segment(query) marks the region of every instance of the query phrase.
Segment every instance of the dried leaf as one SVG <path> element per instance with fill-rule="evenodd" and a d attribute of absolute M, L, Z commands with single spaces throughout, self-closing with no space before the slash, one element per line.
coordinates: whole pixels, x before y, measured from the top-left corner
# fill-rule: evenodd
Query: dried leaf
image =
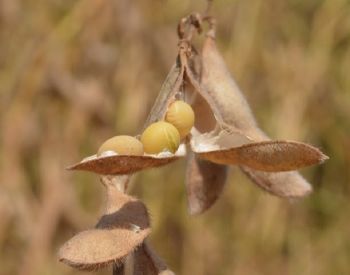
<path fill-rule="evenodd" d="M 202 152 L 198 153 L 199 157 L 220 164 L 243 165 L 258 170 L 270 172 L 275 172 L 295 170 L 311 165 L 320 163 L 326 160 L 327 158 L 321 151 L 314 147 L 304 143 L 285 141 L 265 141 L 262 142 L 246 144 L 238 147 L 207 152 Z"/>
<path fill-rule="evenodd" d="M 254 170 L 247 167 L 240 167 L 244 173 L 255 183 L 264 190 L 272 194 L 280 197 L 295 198 L 302 197 L 307 195 L 312 192 L 312 187 L 299 173 L 295 172 L 279 172 L 275 173 L 263 172 Z"/>
<path fill-rule="evenodd" d="M 187 170 L 186 175 L 186 187 L 189 213 L 193 215 L 202 213 L 213 205 L 220 195 L 221 194 L 226 181 L 227 175 L 227 167 L 223 165 L 219 165 L 208 161 L 199 159 L 194 155 L 194 154 L 190 154 L 188 158 Z"/>
<path fill-rule="evenodd" d="M 133 156 L 117 155 L 102 157 L 94 157 L 96 156 L 89 157 L 78 163 L 67 168 L 67 169 L 72 170 L 79 170 L 93 172 L 102 175 L 118 175 L 131 174 L 141 170 L 150 168 L 159 167 L 170 163 L 178 159 L 186 154 L 184 146 L 180 146 L 177 152 L 173 155 L 167 154 L 163 157 L 162 153 L 158 156 L 145 155 L 143 156 Z"/>
<path fill-rule="evenodd" d="M 116 182 L 110 181 L 110 184 L 106 183 L 107 191 L 107 199 L 106 212 L 98 222 L 96 228 L 81 232 L 64 244 L 59 251 L 59 260 L 75 268 L 86 270 L 95 270 L 112 263 L 118 265 L 122 263 L 127 255 L 133 251 L 140 245 L 151 232 L 149 218 L 145 205 L 140 201 L 120 192 L 113 184 Z M 125 176 L 122 180 L 126 180 Z"/>

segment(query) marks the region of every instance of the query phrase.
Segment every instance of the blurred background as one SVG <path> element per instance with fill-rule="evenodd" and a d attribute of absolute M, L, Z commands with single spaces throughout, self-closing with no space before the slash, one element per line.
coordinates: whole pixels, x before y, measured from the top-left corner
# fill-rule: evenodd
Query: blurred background
<path fill-rule="evenodd" d="M 350 184 L 350 2 L 346 0 L 215 0 L 212 12 L 218 19 L 218 44 L 231 71 L 244 92 L 261 126 L 271 137 L 308 142 L 321 148 L 331 159 L 324 164 L 302 170 L 302 174 L 313 184 L 314 193 L 302 201 L 281 200 L 263 192 L 253 184 L 236 168 L 231 169 L 229 181 L 220 199 L 209 211 L 198 217 L 188 216 L 184 184 L 185 159 L 165 167 L 137 173 L 129 192 L 143 199 L 152 215 L 153 233 L 149 241 L 175 272 L 182 275 L 301 274 L 350 274 Z M 204 11 L 206 1 L 172 0 L 77 0 L 0 0 L 0 263 L 0 274 L 34 275 L 39 274 L 83 274 L 58 262 L 56 256 L 57 248 L 76 233 L 93 226 L 103 209 L 103 188 L 96 175 L 82 172 L 68 172 L 64 168 L 95 152 L 104 140 L 116 134 L 138 134 L 177 52 L 176 26 L 179 19 L 193 11 Z M 112 274 L 108 269 L 94 274 Z"/>

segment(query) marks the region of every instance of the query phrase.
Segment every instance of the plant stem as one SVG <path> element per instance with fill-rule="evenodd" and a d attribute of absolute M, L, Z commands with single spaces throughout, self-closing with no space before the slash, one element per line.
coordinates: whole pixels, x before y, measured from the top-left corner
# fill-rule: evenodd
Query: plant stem
<path fill-rule="evenodd" d="M 211 10 L 213 3 L 214 0 L 207 0 L 207 5 L 206 9 L 204 13 L 204 16 L 209 16 L 209 14 Z"/>

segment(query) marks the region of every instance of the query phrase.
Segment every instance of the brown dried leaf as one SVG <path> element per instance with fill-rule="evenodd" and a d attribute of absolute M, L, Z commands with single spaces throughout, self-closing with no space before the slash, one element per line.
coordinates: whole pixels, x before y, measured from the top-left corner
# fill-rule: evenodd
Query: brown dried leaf
<path fill-rule="evenodd" d="M 89 158 L 67 168 L 69 170 L 79 170 L 93 172 L 102 175 L 116 175 L 131 174 L 141 170 L 150 168 L 159 167 L 170 163 L 177 160 L 186 153 L 182 152 L 173 156 L 165 157 L 157 157 L 148 155 L 140 156 L 132 156 L 118 155 L 102 157 Z"/>
<path fill-rule="evenodd" d="M 59 260 L 75 268 L 86 270 L 95 270 L 112 263 L 119 265 L 123 262 L 126 256 L 133 251 L 140 245 L 151 232 L 149 218 L 146 207 L 142 202 L 123 193 L 113 186 L 114 182 L 110 180 L 110 184 L 106 183 L 107 191 L 107 207 L 106 212 L 98 222 L 96 228 L 81 232 L 64 244 L 59 251 Z M 127 176 L 121 179 L 126 180 Z"/>
<path fill-rule="evenodd" d="M 193 215 L 202 213 L 213 205 L 221 194 L 226 181 L 227 175 L 227 166 L 221 165 L 216 164 L 208 161 L 199 159 L 192 153 L 188 158 L 187 170 L 186 175 L 186 187 L 189 213 Z"/>
<path fill-rule="evenodd" d="M 264 190 L 272 194 L 280 197 L 295 198 L 302 197 L 307 195 L 312 192 L 312 186 L 298 173 L 293 171 L 291 172 L 281 172 L 273 173 L 258 171 L 252 169 L 247 167 L 241 166 L 242 171 L 255 183 Z"/>
<path fill-rule="evenodd" d="M 270 172 L 275 172 L 296 170 L 306 166 L 317 164 L 325 161 L 328 157 L 324 155 L 321 151 L 314 147 L 304 143 L 285 141 L 266 141 L 262 142 L 246 144 L 238 147 L 207 152 L 203 152 L 197 153 L 200 157 L 219 164 L 243 165 L 253 169 Z"/>

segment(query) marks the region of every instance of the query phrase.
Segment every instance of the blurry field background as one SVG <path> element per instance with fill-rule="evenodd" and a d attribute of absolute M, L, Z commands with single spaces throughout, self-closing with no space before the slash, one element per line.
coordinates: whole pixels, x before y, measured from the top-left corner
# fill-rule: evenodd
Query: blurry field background
<path fill-rule="evenodd" d="M 213 13 L 218 19 L 218 43 L 230 69 L 244 92 L 262 128 L 272 137 L 309 142 L 321 148 L 332 158 L 323 165 L 305 169 L 301 172 L 314 186 L 314 193 L 306 199 L 296 202 L 281 200 L 263 192 L 246 179 L 236 167 L 231 169 L 229 181 L 222 196 L 212 209 L 200 217 L 188 217 L 184 185 L 185 159 L 164 168 L 139 172 L 132 185 L 131 193 L 143 199 L 151 212 L 153 228 L 151 243 L 176 273 L 182 275 L 281 275 L 313 275 L 350 274 L 350 0 L 214 0 Z M 192 11 L 205 9 L 206 1 L 172 0 L 157 1 L 99 0 L 0 0 L 0 258 L 0 275 L 82 274 L 58 262 L 56 256 L 59 246 L 79 231 L 93 226 L 103 208 L 103 188 L 96 175 L 87 173 L 66 171 L 65 167 L 95 152 L 104 140 L 116 134 L 138 134 L 163 81 L 176 56 L 177 46 L 176 26 L 179 19 Z M 109 269 L 95 274 L 111 274 Z"/>

